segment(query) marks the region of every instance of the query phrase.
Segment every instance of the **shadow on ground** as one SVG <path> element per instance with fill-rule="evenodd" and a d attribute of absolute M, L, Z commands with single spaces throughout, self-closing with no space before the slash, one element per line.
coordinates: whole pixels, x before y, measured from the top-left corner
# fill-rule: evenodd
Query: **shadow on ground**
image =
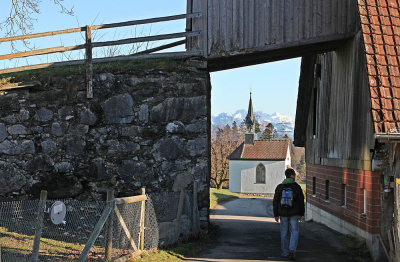
<path fill-rule="evenodd" d="M 274 221 L 273 216 L 271 199 L 237 199 L 216 207 L 211 213 L 210 220 L 220 227 L 220 234 L 210 248 L 196 257 L 185 259 L 185 261 L 197 262 L 216 261 L 223 262 L 246 261 L 250 262 L 269 261 L 285 261 L 280 256 L 280 239 L 279 224 Z M 300 224 L 300 237 L 296 255 L 297 261 L 312 262 L 339 262 L 370 261 L 368 257 L 361 260 L 357 260 L 353 257 L 349 257 L 348 247 L 346 247 L 340 239 L 342 235 L 320 224 L 312 222 L 304 222 Z"/>

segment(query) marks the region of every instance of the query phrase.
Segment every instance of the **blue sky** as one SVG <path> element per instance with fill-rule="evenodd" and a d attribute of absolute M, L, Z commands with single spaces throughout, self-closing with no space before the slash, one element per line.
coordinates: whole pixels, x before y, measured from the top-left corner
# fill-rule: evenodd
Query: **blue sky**
<path fill-rule="evenodd" d="M 300 58 L 283 61 L 211 73 L 212 89 L 212 114 L 217 114 L 223 112 L 232 113 L 239 109 L 247 109 L 250 89 L 252 89 L 254 110 L 269 113 L 278 112 L 290 116 L 294 116 L 296 106 L 298 81 L 300 68 Z M 41 14 L 36 16 L 36 20 L 34 32 L 40 32 L 65 29 L 92 24 L 101 24 L 179 14 L 186 12 L 186 0 L 148 0 L 144 1 L 132 0 L 120 0 L 116 1 L 102 0 L 64 0 L 65 7 L 74 7 L 75 15 L 71 17 L 64 14 L 60 14 L 59 9 L 51 0 L 43 0 L 41 4 Z M 94 37 L 101 41 L 153 34 L 161 34 L 185 31 L 185 20 L 172 22 L 154 24 L 150 26 L 142 26 L 126 28 L 119 30 L 110 29 L 98 31 Z M 30 41 L 37 48 L 44 48 L 64 45 L 64 46 L 80 44 L 84 42 L 83 38 L 79 33 L 69 35 L 48 37 Z M 41 56 L 27 62 L 31 63 L 43 63 L 53 61 L 60 61 L 68 58 L 64 55 L 54 55 L 52 56 Z M 26 59 L 7 61 L 0 61 L 0 68 L 25 65 L 27 61 Z M 11 0 L 5 0 L 0 11 L 0 18 L 4 19 L 8 14 Z M 5 43 L 0 43 L 0 54 L 6 54 L 10 52 L 9 45 Z M 76 51 L 70 53 L 72 57 L 79 57 L 83 54 Z M 102 50 L 97 50 L 96 56 L 102 56 Z M 25 50 L 24 46 L 18 45 L 21 51 Z M 2 37 L 4 32 L 0 31 Z"/>

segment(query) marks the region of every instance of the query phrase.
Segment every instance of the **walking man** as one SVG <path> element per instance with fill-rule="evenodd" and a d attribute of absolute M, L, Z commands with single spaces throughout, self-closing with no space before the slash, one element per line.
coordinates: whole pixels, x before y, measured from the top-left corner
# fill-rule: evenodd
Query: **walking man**
<path fill-rule="evenodd" d="M 281 245 L 283 257 L 290 260 L 296 260 L 295 256 L 299 235 L 299 221 L 303 220 L 305 211 L 303 190 L 295 181 L 296 174 L 295 170 L 291 168 L 286 168 L 285 173 L 286 179 L 276 187 L 273 202 L 273 210 L 276 223 L 280 221 Z"/>

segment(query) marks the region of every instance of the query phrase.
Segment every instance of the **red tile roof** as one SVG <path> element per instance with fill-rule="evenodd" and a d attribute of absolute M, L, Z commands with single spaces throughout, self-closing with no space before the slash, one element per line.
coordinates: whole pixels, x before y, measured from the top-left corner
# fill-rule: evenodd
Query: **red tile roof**
<path fill-rule="evenodd" d="M 231 153 L 228 157 L 228 159 L 233 160 L 282 160 L 286 159 L 288 147 L 290 151 L 290 140 L 255 140 L 254 145 L 245 144 L 243 143 Z"/>
<path fill-rule="evenodd" d="M 367 67 L 371 97 L 371 105 L 374 128 L 376 133 L 385 132 L 396 133 L 400 132 L 400 34 L 400 7 L 399 0 L 358 0 L 358 4 L 365 47 Z"/>

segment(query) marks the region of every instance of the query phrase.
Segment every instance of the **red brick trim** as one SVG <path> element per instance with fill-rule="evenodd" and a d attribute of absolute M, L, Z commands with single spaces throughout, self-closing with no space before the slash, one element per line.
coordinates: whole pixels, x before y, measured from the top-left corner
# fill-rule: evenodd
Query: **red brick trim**
<path fill-rule="evenodd" d="M 307 163 L 307 202 L 341 219 L 370 233 L 380 233 L 381 196 L 381 188 L 380 173 L 369 171 L 352 169 L 318 165 Z M 346 185 L 347 202 L 346 207 L 342 207 L 343 192 L 342 191 L 342 184 Z M 329 179 L 329 201 L 325 201 L 325 181 Z M 364 188 L 366 191 L 366 216 L 361 216 L 364 210 Z M 316 177 L 316 194 L 312 195 L 313 181 L 313 177 Z"/>

